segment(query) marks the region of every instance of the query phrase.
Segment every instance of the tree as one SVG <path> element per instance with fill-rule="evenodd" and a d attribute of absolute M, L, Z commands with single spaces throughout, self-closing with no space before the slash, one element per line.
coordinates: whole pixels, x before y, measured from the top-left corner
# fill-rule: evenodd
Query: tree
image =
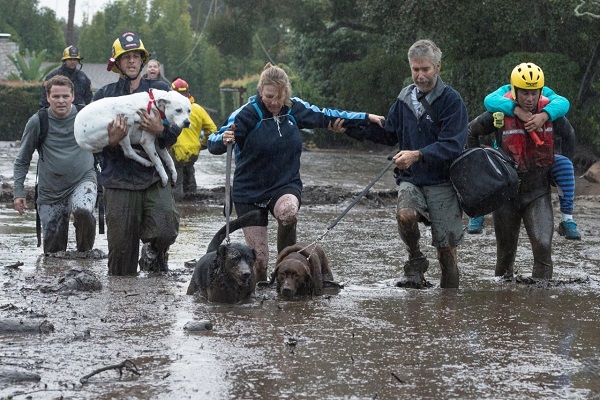
<path fill-rule="evenodd" d="M 68 9 L 68 18 L 66 30 L 66 40 L 68 45 L 75 45 L 74 34 L 74 19 L 76 3 L 76 0 L 69 0 Z"/>
<path fill-rule="evenodd" d="M 11 33 L 12 37 L 11 39 L 18 43 L 21 49 L 28 49 L 35 52 L 39 52 L 44 49 L 48 50 L 47 55 L 54 59 L 61 54 L 65 46 L 64 36 L 61 22 L 57 20 L 55 12 L 48 8 L 43 8 L 38 10 L 38 0 L 0 0 L 0 31 Z"/>

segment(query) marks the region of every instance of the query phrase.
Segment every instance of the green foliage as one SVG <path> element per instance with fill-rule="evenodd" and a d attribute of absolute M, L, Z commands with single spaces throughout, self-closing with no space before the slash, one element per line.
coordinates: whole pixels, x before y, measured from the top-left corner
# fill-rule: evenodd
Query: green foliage
<path fill-rule="evenodd" d="M 51 10 L 47 8 L 38 9 L 38 0 L 0 0 L 0 31 L 10 33 L 12 40 L 19 44 L 21 49 L 27 48 L 35 52 L 39 52 L 47 48 L 50 61 L 60 59 L 63 50 L 66 46 L 65 38 L 63 32 L 63 23 L 56 19 L 56 14 Z"/>
<path fill-rule="evenodd" d="M 39 83 L 35 84 L 31 83 L 19 83 L 17 84 L 0 84 L 0 109 L 5 110 L 10 110 L 10 112 L 0 113 L 0 141 L 13 141 L 21 138 L 23 131 L 28 120 L 38 109 L 38 103 L 41 90 L 41 86 Z"/>
<path fill-rule="evenodd" d="M 43 49 L 38 55 L 34 52 L 25 51 L 26 56 L 30 60 L 27 62 L 24 57 L 17 53 L 14 57 L 11 55 L 7 55 L 10 60 L 15 66 L 19 72 L 19 75 L 12 74 L 10 79 L 28 81 L 43 81 L 43 79 L 52 69 L 56 68 L 59 64 L 54 64 L 44 68 L 41 68 L 41 64 L 45 59 L 47 50 Z"/>

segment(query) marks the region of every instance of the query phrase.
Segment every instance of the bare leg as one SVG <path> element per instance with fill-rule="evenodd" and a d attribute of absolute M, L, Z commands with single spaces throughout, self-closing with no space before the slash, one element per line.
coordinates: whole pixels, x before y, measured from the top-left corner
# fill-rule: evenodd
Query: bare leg
<path fill-rule="evenodd" d="M 459 272 L 457 264 L 457 247 L 446 247 L 444 248 L 437 248 L 437 255 L 441 270 L 440 288 L 459 288 Z"/>
<path fill-rule="evenodd" d="M 402 208 L 397 210 L 397 218 L 399 234 L 401 239 L 407 247 L 409 254 L 409 260 L 404 266 L 404 276 L 402 280 L 397 283 L 397 286 L 405 287 L 422 288 L 427 284 L 424 275 L 428 268 L 428 261 L 420 250 L 419 244 L 420 234 L 418 223 L 420 215 L 416 209 L 412 208 Z"/>
<path fill-rule="evenodd" d="M 290 194 L 286 194 L 279 198 L 276 203 L 274 209 L 274 215 L 278 221 L 277 244 L 278 254 L 286 247 L 295 244 L 297 239 L 296 231 L 297 223 L 297 215 L 299 207 L 299 202 L 297 197 Z"/>
<path fill-rule="evenodd" d="M 257 226 L 243 228 L 243 231 L 247 245 L 251 247 L 256 251 L 257 259 L 255 266 L 255 269 L 257 281 L 267 281 L 267 270 L 269 258 L 267 227 Z"/>

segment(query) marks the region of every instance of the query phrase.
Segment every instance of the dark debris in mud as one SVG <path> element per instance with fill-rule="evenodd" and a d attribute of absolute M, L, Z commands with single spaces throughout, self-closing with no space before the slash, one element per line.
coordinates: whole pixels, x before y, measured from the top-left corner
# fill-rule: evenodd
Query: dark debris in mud
<path fill-rule="evenodd" d="M 72 294 L 78 291 L 99 291 L 102 287 L 100 280 L 93 272 L 81 269 L 71 269 L 60 275 L 52 284 L 42 285 L 39 286 L 39 290 L 43 293 L 55 292 L 67 295 Z"/>
<path fill-rule="evenodd" d="M 513 278 L 507 277 L 503 278 L 503 282 L 513 282 L 519 284 L 529 285 L 534 286 L 540 288 L 550 288 L 568 285 L 576 285 L 589 284 L 590 280 L 589 276 L 585 277 L 564 279 L 536 279 L 531 277 L 527 277 L 520 275 L 518 275 Z"/>
<path fill-rule="evenodd" d="M 73 251 L 63 251 L 52 253 L 45 254 L 45 257 L 67 259 L 95 259 L 95 260 L 107 258 L 107 255 L 102 251 L 98 249 L 93 249 L 85 252 Z"/>

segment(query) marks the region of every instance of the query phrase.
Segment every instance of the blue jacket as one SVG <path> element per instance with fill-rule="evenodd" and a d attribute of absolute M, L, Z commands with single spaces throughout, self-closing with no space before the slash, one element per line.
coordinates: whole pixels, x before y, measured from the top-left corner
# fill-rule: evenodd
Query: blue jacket
<path fill-rule="evenodd" d="M 291 98 L 291 107 L 284 106 L 278 116 L 274 117 L 266 108 L 259 95 L 250 97 L 248 102 L 230 115 L 226 124 L 208 138 L 208 151 L 213 154 L 223 154 L 227 150 L 222 140 L 224 132 L 234 123 L 235 127 L 235 168 L 232 195 L 234 203 L 258 203 L 267 201 L 284 189 L 293 189 L 299 193 L 303 190 L 300 175 L 300 159 L 302 147 L 301 129 L 325 128 L 337 118 L 344 118 L 348 125 L 364 123 L 368 118 L 366 113 L 349 112 L 330 109 L 320 109 L 298 98 Z"/>
<path fill-rule="evenodd" d="M 99 179 L 101 185 L 108 188 L 134 190 L 144 190 L 161 179 L 154 166 L 147 167 L 125 156 L 121 146 L 105 146 L 99 158 L 101 173 Z M 107 97 L 117 97 L 129 94 L 130 82 L 121 78 L 116 82 L 108 84 L 98 90 L 94 97 L 94 101 Z M 157 138 L 158 145 L 163 148 L 173 145 L 181 131 L 179 127 L 173 125 L 165 128 L 162 138 Z M 156 80 L 149 80 L 142 78 L 139 86 L 133 93 L 148 92 L 152 88 L 168 91 L 172 89 L 165 82 Z M 135 149 L 143 150 L 140 145 L 131 145 Z"/>
<path fill-rule="evenodd" d="M 466 107 L 459 93 L 447 85 L 438 76 L 436 84 L 432 91 L 426 95 L 426 99 L 437 116 L 438 124 L 425 112 L 419 117 L 411 99 L 411 94 L 416 86 L 412 84 L 402 89 L 397 99 L 389 111 L 383 129 L 375 124 L 370 124 L 366 127 L 347 129 L 347 135 L 359 140 L 367 140 L 392 146 L 399 143 L 401 150 L 420 150 L 423 155 L 422 160 L 413 164 L 407 170 L 397 171 L 396 180 L 398 184 L 402 181 L 406 181 L 418 186 L 425 186 L 449 183 L 449 168 L 452 162 L 463 150 L 467 139 L 468 117 Z"/>
<path fill-rule="evenodd" d="M 487 111 L 492 113 L 498 111 L 500 111 L 509 116 L 514 117 L 514 110 L 517 104 L 516 102 L 511 99 L 503 96 L 511 90 L 511 85 L 507 84 L 499 88 L 485 97 L 484 101 L 484 105 Z M 542 90 L 542 95 L 548 98 L 551 101 L 540 111 L 545 111 L 548 115 L 551 121 L 553 121 L 564 116 L 568 113 L 570 106 L 568 99 L 555 93 L 553 90 L 545 86 Z"/>

